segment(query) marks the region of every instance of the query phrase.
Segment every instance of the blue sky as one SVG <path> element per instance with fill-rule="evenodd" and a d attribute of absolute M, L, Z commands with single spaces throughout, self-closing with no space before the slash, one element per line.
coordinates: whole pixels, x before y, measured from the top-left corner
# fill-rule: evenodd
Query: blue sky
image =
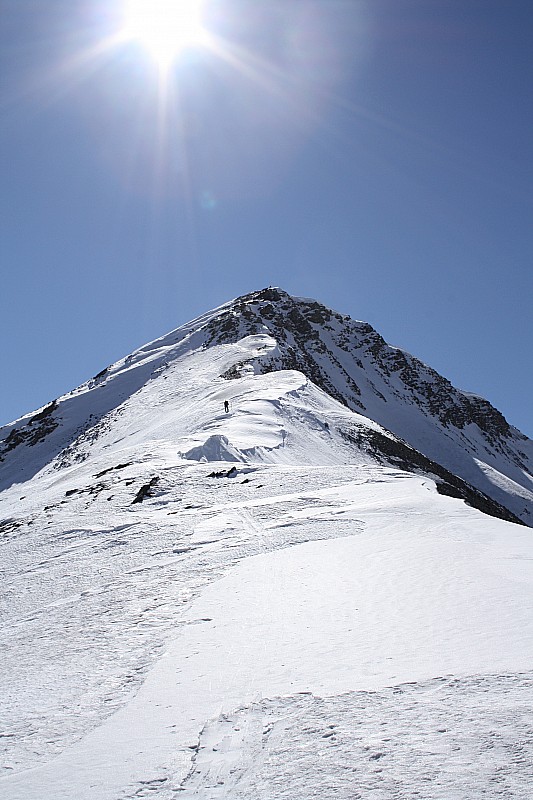
<path fill-rule="evenodd" d="M 417 355 L 462 388 L 485 396 L 524 432 L 533 435 L 532 398 L 533 108 L 533 4 L 513 0 L 206 0 L 205 25 L 218 46 L 187 49 L 164 78 L 139 42 L 111 43 L 121 25 L 121 0 L 47 0 L 4 0 L 0 14 L 1 136 L 1 281 L 0 423 L 8 422 L 64 393 L 140 345 L 235 296 L 270 285 L 315 298 L 352 317 L 370 322 L 388 341 Z"/>

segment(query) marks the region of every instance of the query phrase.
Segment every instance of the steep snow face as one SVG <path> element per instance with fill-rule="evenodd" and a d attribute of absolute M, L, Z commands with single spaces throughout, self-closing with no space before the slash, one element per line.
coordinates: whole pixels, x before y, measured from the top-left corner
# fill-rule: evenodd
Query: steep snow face
<path fill-rule="evenodd" d="M 238 299 L 208 323 L 208 342 L 233 341 L 253 332 L 267 330 L 276 340 L 278 349 L 260 358 L 256 370 L 297 369 L 341 403 L 375 421 L 407 442 L 416 449 L 507 507 L 529 525 L 533 525 L 533 442 L 507 423 L 503 415 L 484 399 L 458 390 L 445 378 L 410 354 L 391 346 L 369 325 L 341 315 L 310 299 L 294 298 L 279 289 L 267 289 Z"/>
<path fill-rule="evenodd" d="M 388 345 L 368 324 L 351 320 L 312 300 L 292 297 L 279 289 L 268 289 L 239 298 L 202 316 L 129 355 L 66 396 L 0 430 L 0 490 L 25 482 L 53 462 L 57 470 L 87 457 L 97 440 L 112 450 L 126 441 L 133 447 L 147 446 L 152 440 L 168 442 L 188 459 L 262 460 L 315 459 L 316 449 L 305 447 L 310 428 L 320 444 L 320 459 L 338 459 L 339 448 L 331 450 L 331 432 L 325 425 L 330 414 L 343 415 L 339 403 L 357 414 L 357 426 L 403 441 L 451 473 L 460 477 L 531 526 L 533 522 L 533 443 L 506 422 L 503 416 L 484 399 L 460 392 L 445 379 L 412 356 Z M 280 417 L 281 396 L 285 412 L 301 419 L 300 447 L 293 430 L 289 449 L 285 448 L 287 432 Z M 355 452 L 360 435 L 345 434 L 344 460 L 359 459 Z M 227 419 L 219 413 L 226 398 L 234 413 Z M 184 411 L 192 397 L 196 398 L 193 412 Z M 404 452 L 400 466 L 407 466 Z"/>
<path fill-rule="evenodd" d="M 110 458 L 115 456 L 120 463 L 135 461 L 142 453 L 199 462 L 212 461 L 323 465 L 328 464 L 387 463 L 434 478 L 443 492 L 464 499 L 473 506 L 506 520 L 517 521 L 515 516 L 411 448 L 369 418 L 349 410 L 309 380 L 302 372 L 290 369 L 262 372 L 263 360 L 279 356 L 278 342 L 266 333 L 245 336 L 234 343 L 209 344 L 195 331 L 193 336 L 167 338 L 158 346 L 150 345 L 107 371 L 104 384 L 97 378 L 33 416 L 23 427 L 15 427 L 7 439 L 6 457 L 3 468 L 9 490 L 3 499 L 19 497 L 21 483 L 33 474 L 53 485 L 75 465 L 91 458 L 97 474 L 106 469 Z M 98 405 L 111 410 L 99 417 L 86 413 Z"/>
<path fill-rule="evenodd" d="M 60 453 L 65 452 L 67 462 L 70 448 L 76 443 L 76 448 L 88 447 L 100 437 L 104 431 L 112 428 L 117 418 L 123 414 L 123 407 L 136 393 L 149 384 L 153 385 L 153 395 L 157 395 L 158 379 L 171 363 L 184 361 L 189 353 L 202 348 L 205 342 L 202 326 L 217 312 L 212 312 L 148 344 L 102 371 L 84 384 L 34 414 L 29 414 L 0 429 L 0 491 L 12 485 L 25 482 L 36 474 Z M 188 365 L 184 363 L 183 373 L 190 372 Z M 190 383 L 193 394 L 195 384 L 193 378 Z"/>

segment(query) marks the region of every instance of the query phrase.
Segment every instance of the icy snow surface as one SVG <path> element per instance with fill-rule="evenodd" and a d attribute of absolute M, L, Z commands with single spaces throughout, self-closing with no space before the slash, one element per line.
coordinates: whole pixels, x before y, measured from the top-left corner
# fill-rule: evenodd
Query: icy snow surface
<path fill-rule="evenodd" d="M 276 343 L 267 335 L 205 350 L 183 348 L 182 359 L 166 362 L 160 353 L 181 343 L 157 342 L 139 351 L 126 370 L 158 353 L 158 372 L 149 380 L 132 378 L 121 405 L 105 400 L 111 411 L 96 431 L 60 452 L 61 430 L 30 480 L 20 459 L 21 477 L 1 494 L 0 567 L 3 596 L 1 638 L 0 797 L 10 800 L 131 800 L 135 798 L 224 800 L 355 800 L 474 800 L 497 797 L 526 800 L 531 797 L 533 750 L 533 532 L 528 528 L 494 519 L 437 492 L 431 480 L 378 464 L 336 433 L 336 422 L 380 430 L 378 425 L 342 407 L 295 370 L 256 375 L 247 368 L 233 381 L 220 377 L 227 370 Z M 132 503 L 143 487 L 150 487 L 143 502 Z"/>

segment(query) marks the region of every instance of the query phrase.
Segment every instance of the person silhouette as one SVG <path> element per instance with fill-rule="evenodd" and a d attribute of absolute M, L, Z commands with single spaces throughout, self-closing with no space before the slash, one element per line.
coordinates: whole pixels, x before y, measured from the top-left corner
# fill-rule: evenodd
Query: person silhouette
<path fill-rule="evenodd" d="M 224 407 L 225 413 L 228 413 L 229 411 L 229 402 L 230 401 L 226 400 L 224 402 Z"/>

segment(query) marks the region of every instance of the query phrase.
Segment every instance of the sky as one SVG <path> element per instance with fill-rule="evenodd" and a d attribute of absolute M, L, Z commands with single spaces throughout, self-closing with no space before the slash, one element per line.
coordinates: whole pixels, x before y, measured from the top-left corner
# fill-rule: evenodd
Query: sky
<path fill-rule="evenodd" d="M 408 350 L 465 390 L 485 396 L 516 426 L 532 437 L 533 247 L 533 4 L 526 0 L 204 0 L 201 34 L 165 60 L 126 24 L 125 0 L 2 0 L 0 7 L 0 264 L 1 276 L 0 425 L 48 403 L 138 347 L 233 297 L 270 285 L 320 301 L 345 314 L 371 323 L 389 343 Z"/>

